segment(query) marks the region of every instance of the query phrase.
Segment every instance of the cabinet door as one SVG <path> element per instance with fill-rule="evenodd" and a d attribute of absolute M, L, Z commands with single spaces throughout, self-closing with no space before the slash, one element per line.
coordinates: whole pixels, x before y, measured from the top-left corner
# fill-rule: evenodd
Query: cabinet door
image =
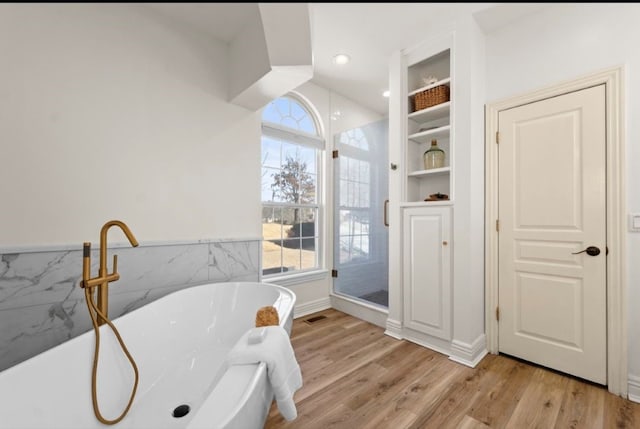
<path fill-rule="evenodd" d="M 404 308 L 404 325 L 411 329 L 446 340 L 451 339 L 451 273 L 450 269 L 451 261 L 450 227 L 451 207 L 430 207 L 406 208 L 403 215 L 404 239 L 403 251 L 404 278 L 403 282 Z"/>

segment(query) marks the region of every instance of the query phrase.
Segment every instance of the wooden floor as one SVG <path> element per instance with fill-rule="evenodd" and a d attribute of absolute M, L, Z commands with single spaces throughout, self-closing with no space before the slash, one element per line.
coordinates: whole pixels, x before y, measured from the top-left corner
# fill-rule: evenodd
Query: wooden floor
<path fill-rule="evenodd" d="M 292 342 L 303 376 L 304 386 L 294 394 L 298 412 L 298 418 L 288 423 L 280 416 L 274 401 L 265 428 L 346 428 L 350 429 L 369 428 L 460 428 L 464 429 L 489 428 L 640 428 L 640 405 L 610 394 L 605 388 L 507 357 L 499 355 L 488 355 L 473 369 L 453 362 L 446 356 L 406 341 L 397 340 L 383 334 L 381 328 L 334 310 L 327 310 L 295 320 L 292 331 Z M 323 314 L 326 318 L 309 324 L 304 320 Z"/>

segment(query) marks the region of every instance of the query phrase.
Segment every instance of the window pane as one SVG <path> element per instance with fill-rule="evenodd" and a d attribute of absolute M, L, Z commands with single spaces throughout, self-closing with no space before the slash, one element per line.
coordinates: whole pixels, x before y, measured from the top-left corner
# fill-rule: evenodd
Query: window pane
<path fill-rule="evenodd" d="M 312 120 L 309 116 L 306 116 L 299 122 L 300 130 L 310 134 L 317 134 L 316 128 L 315 125 Z"/>
<path fill-rule="evenodd" d="M 282 118 L 280 124 L 283 126 L 288 127 L 294 129 L 299 129 L 298 124 L 296 120 L 289 116 Z"/>
<path fill-rule="evenodd" d="M 263 167 L 267 167 L 280 168 L 281 166 L 281 142 L 268 137 L 262 136 L 262 153 L 261 162 Z"/>
<path fill-rule="evenodd" d="M 265 108 L 262 115 L 262 120 L 265 122 L 276 123 L 280 123 L 280 118 L 281 120 L 282 114 L 278 111 L 277 104 L 282 101 L 279 99 L 268 104 Z"/>
<path fill-rule="evenodd" d="M 316 209 L 304 208 L 306 209 L 302 209 L 301 220 L 301 237 L 317 237 L 317 232 L 315 220 L 316 216 Z"/>
<path fill-rule="evenodd" d="M 290 102 L 290 108 L 291 116 L 298 122 L 305 118 L 307 115 L 306 111 L 297 103 L 292 102 L 291 104 Z"/>
<path fill-rule="evenodd" d="M 301 269 L 308 269 L 315 268 L 318 266 L 317 259 L 317 254 L 315 246 L 316 246 L 316 242 L 315 238 L 310 238 L 308 239 L 303 239 L 302 242 Z"/>
<path fill-rule="evenodd" d="M 299 270 L 301 267 L 301 243 L 300 239 L 290 239 L 286 240 L 283 240 L 283 266 L 287 268 L 289 271 L 294 270 Z"/>
<path fill-rule="evenodd" d="M 287 142 L 282 142 L 282 160 L 283 166 L 289 163 L 295 163 L 299 162 L 300 154 L 300 146 L 298 145 Z"/>
<path fill-rule="evenodd" d="M 317 150 L 309 147 L 299 146 L 299 158 L 301 165 L 304 165 L 304 168 L 302 170 L 308 173 L 315 174 L 316 172 L 316 161 L 317 155 L 316 157 Z"/>
<path fill-rule="evenodd" d="M 301 203 L 306 204 L 315 204 L 317 201 L 317 174 L 307 174 L 303 175 L 303 179 L 301 183 L 302 187 L 301 192 Z"/>
<path fill-rule="evenodd" d="M 280 176 L 280 170 L 271 168 L 263 168 L 261 182 L 262 180 L 261 197 L 263 202 L 280 201 L 279 196 L 277 192 L 278 186 L 273 187 L 276 182 L 276 178 Z"/>
<path fill-rule="evenodd" d="M 281 240 L 276 240 L 270 241 L 264 240 L 263 245 L 262 260 L 263 274 L 273 274 L 278 273 L 282 271 L 282 251 Z"/>
<path fill-rule="evenodd" d="M 274 240 L 279 241 L 282 237 L 282 230 L 281 219 L 282 217 L 280 208 L 272 207 L 264 207 L 263 210 L 262 218 L 263 240 Z"/>
<path fill-rule="evenodd" d="M 289 97 L 281 97 L 268 104 L 264 110 L 262 116 L 263 121 L 272 123 L 287 127 L 299 131 L 303 131 L 311 134 L 318 135 L 314 122 L 309 111 L 296 100 Z"/>
<path fill-rule="evenodd" d="M 286 208 L 282 208 L 282 212 L 283 226 L 285 233 L 288 231 L 296 220 L 296 216 L 299 216 L 299 212 L 294 209 L 295 208 L 284 207 Z"/>

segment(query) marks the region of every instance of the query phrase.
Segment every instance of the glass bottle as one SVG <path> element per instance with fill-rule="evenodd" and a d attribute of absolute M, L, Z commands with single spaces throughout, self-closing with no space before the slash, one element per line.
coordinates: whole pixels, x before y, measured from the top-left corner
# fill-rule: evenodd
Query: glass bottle
<path fill-rule="evenodd" d="M 436 168 L 440 168 L 444 167 L 445 153 L 442 149 L 439 148 L 437 144 L 437 140 L 431 140 L 431 147 L 425 152 L 423 156 L 424 162 L 424 166 L 426 170 Z"/>

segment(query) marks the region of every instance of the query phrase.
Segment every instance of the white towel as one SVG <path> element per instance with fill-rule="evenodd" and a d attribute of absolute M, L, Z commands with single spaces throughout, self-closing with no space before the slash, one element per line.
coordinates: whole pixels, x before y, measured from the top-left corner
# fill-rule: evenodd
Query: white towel
<path fill-rule="evenodd" d="M 273 388 L 278 408 L 283 417 L 288 421 L 294 420 L 297 416 L 297 412 L 293 396 L 296 390 L 302 387 L 303 382 L 300 368 L 298 364 L 286 330 L 280 326 L 267 326 L 251 329 L 243 335 L 229 353 L 227 359 L 229 365 L 266 363 L 269 382 Z"/>

